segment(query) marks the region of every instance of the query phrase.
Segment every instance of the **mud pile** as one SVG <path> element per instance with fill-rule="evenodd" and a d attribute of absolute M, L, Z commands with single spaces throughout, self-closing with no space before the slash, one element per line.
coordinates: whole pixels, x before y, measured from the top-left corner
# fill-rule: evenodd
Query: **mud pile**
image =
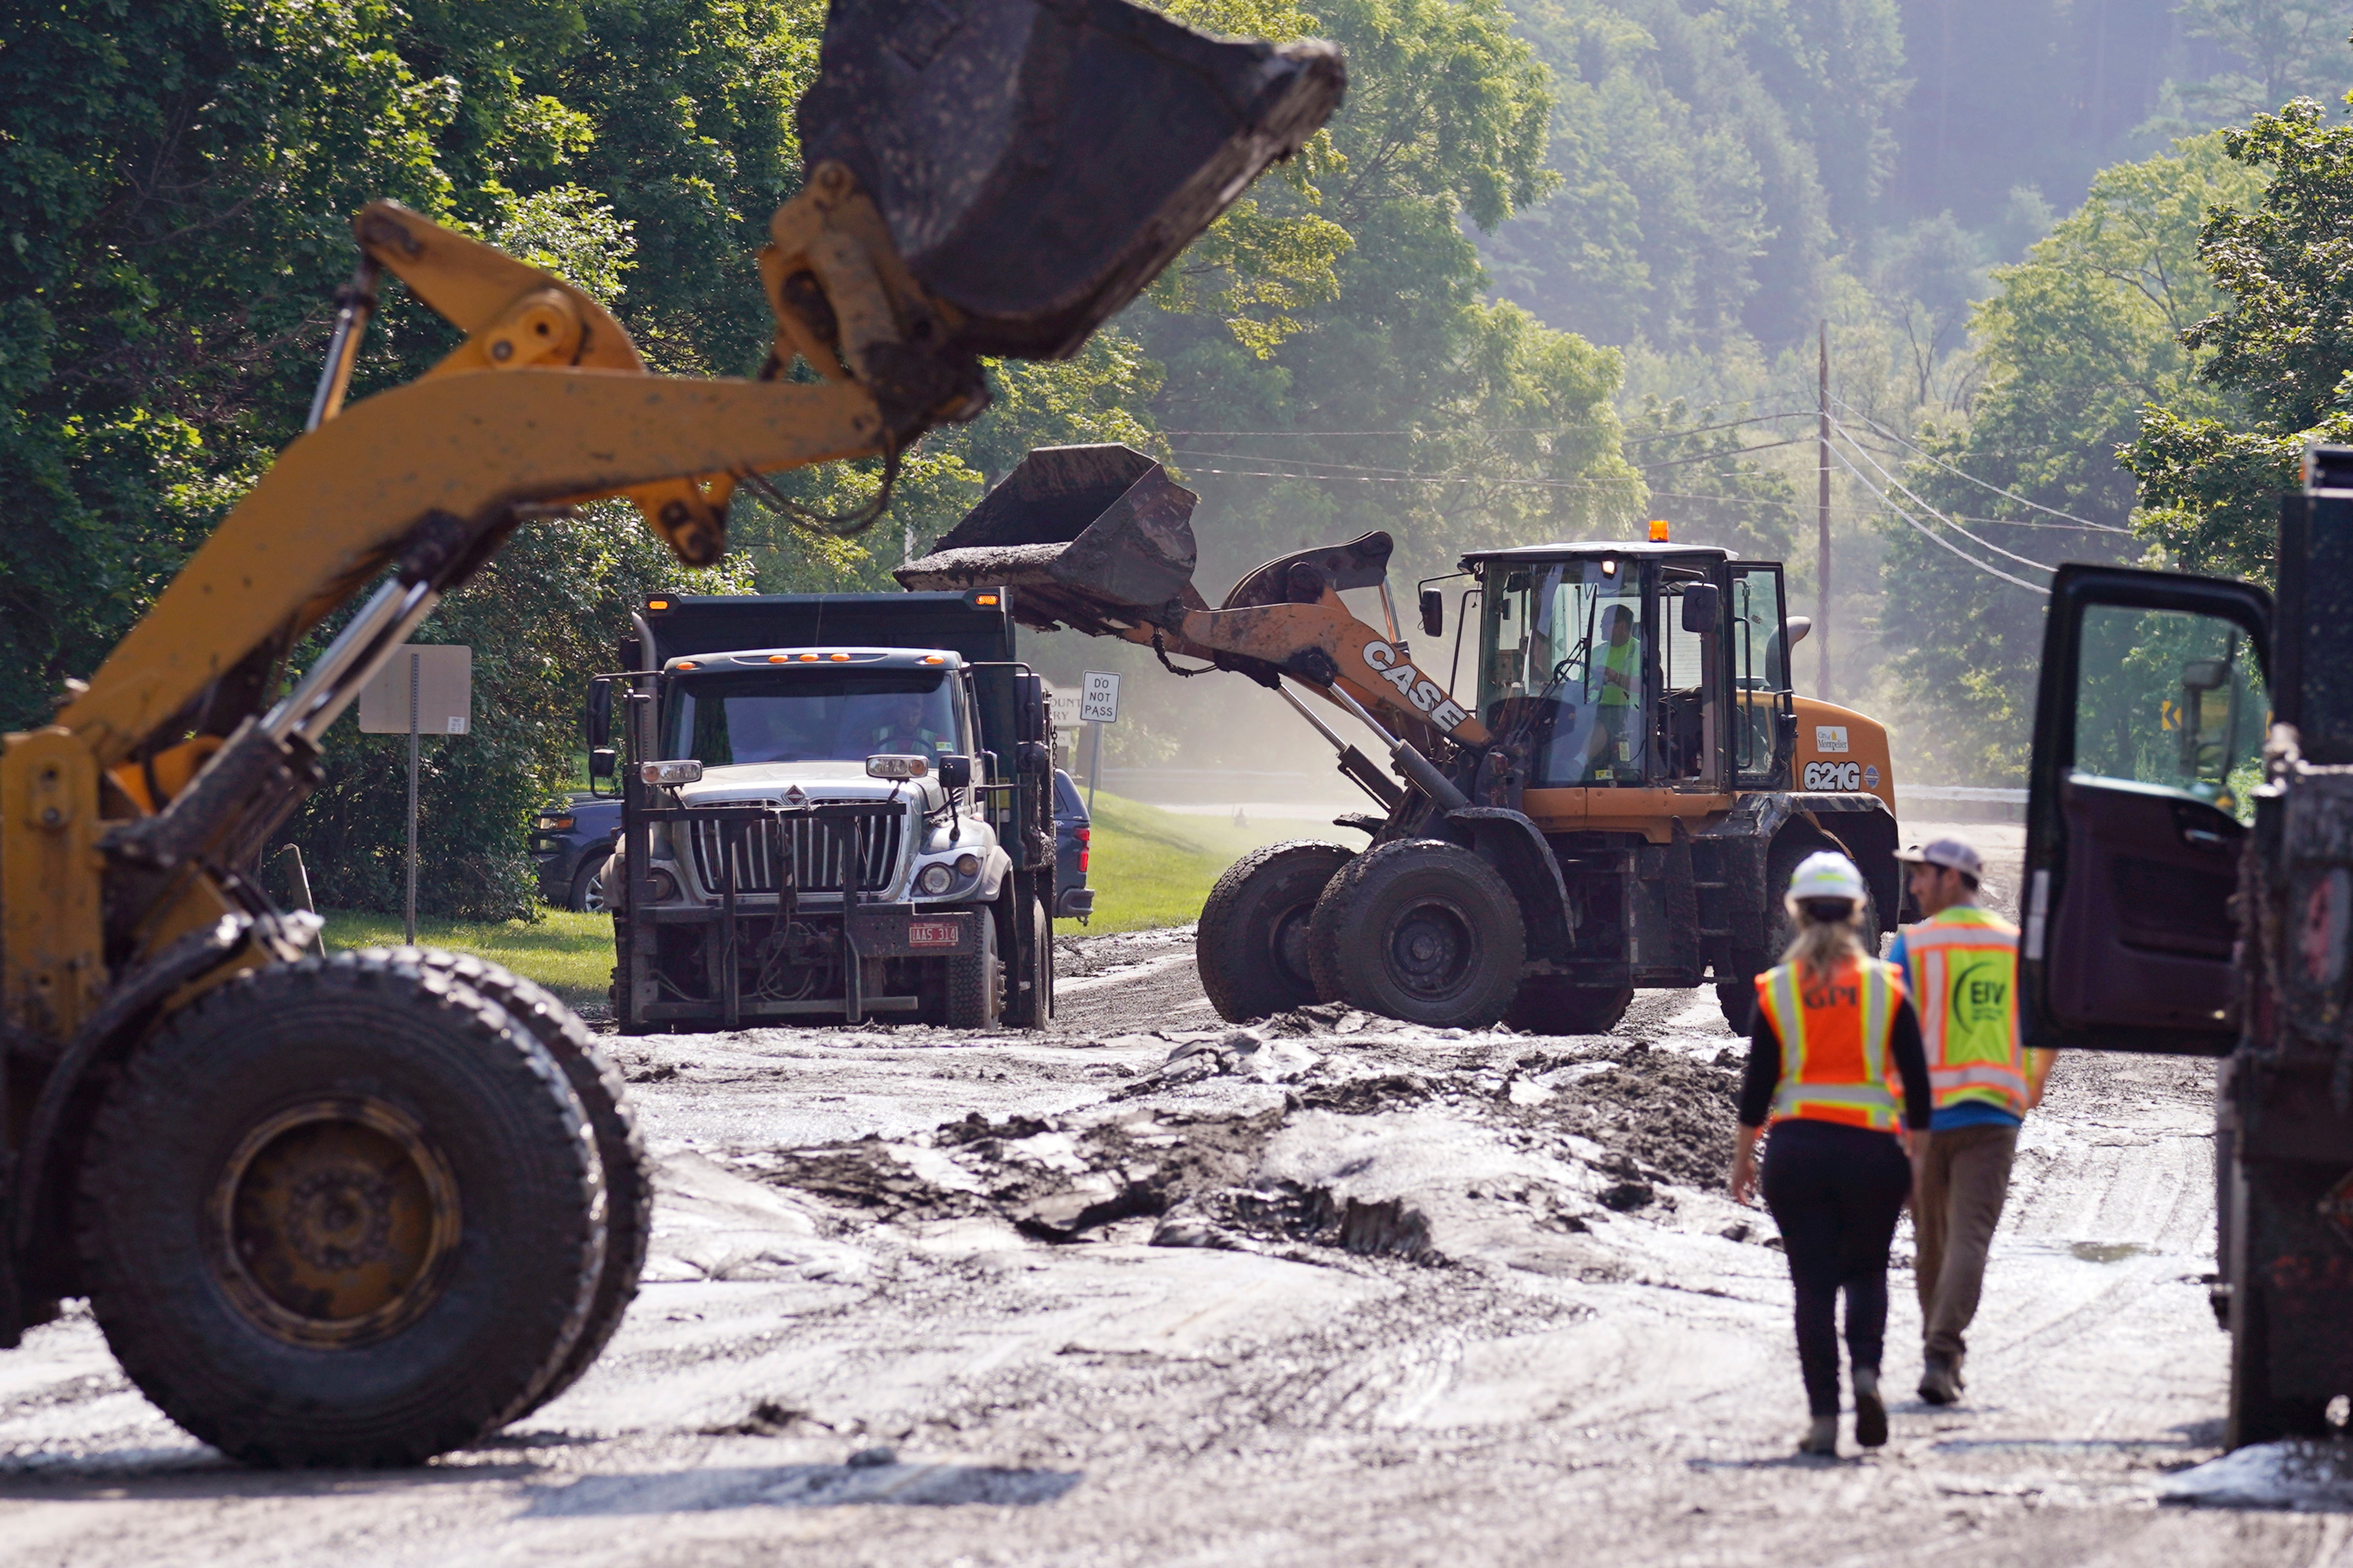
<path fill-rule="evenodd" d="M 1584 1048 L 1547 1049 L 1509 1031 L 1422 1030 L 1333 1005 L 1304 1008 L 1247 1027 L 1119 1036 L 1103 1046 L 1170 1047 L 1160 1060 L 1108 1088 L 1102 1100 L 1059 1116 L 969 1114 L 912 1135 L 792 1149 L 732 1151 L 728 1163 L 744 1173 L 816 1199 L 848 1226 L 992 1217 L 1050 1244 L 1115 1238 L 1289 1255 L 1303 1249 L 1397 1256 L 1435 1265 L 1461 1261 L 1487 1250 L 1503 1218 L 1560 1238 L 1586 1234 L 1609 1215 L 1677 1209 L 1671 1187 L 1715 1187 L 1730 1159 L 1738 1074 L 1726 1066 L 1635 1040 L 1599 1038 Z"/>

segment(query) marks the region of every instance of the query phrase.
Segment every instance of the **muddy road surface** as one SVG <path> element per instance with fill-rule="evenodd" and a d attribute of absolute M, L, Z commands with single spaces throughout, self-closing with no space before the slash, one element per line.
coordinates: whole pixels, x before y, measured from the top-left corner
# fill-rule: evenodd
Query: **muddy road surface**
<path fill-rule="evenodd" d="M 1417 1031 L 1329 1007 L 1233 1029 L 1202 1001 L 1183 931 L 1068 943 L 1058 1026 L 1035 1036 L 869 1027 L 616 1040 L 665 1172 L 654 1259 L 644 1291 L 603 1361 L 567 1395 L 491 1443 L 411 1472 L 271 1474 L 233 1468 L 165 1423 L 121 1378 L 87 1315 L 70 1314 L 0 1359 L 0 1562 L 47 1563 L 2178 1563 L 2353 1568 L 2352 1499 L 2313 1509 L 2185 1507 L 2177 1475 L 2219 1453 L 2227 1352 L 2205 1299 L 2211 1248 L 2211 1074 L 2201 1063 L 2067 1059 L 2026 1132 L 1959 1407 L 1932 1410 L 1908 1395 L 1919 1368 L 1907 1230 L 1899 1236 L 1889 1363 L 1895 1434 L 1884 1450 L 1828 1461 L 1792 1456 L 1803 1416 L 1783 1262 L 1769 1219 L 1721 1195 L 1740 1051 L 1707 993 L 1646 993 L 1610 1037 Z"/>

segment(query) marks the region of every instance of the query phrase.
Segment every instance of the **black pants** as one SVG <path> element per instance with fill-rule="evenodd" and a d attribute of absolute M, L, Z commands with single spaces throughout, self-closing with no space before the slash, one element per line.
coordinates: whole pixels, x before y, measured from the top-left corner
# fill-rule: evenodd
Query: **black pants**
<path fill-rule="evenodd" d="M 1835 1300 L 1842 1289 L 1846 1294 L 1846 1336 L 1852 1365 L 1877 1370 L 1881 1363 L 1888 1310 L 1886 1274 L 1890 1244 L 1911 1183 L 1910 1163 L 1894 1135 L 1819 1121 L 1793 1120 L 1775 1124 L 1767 1141 L 1761 1182 L 1764 1198 L 1781 1233 L 1795 1289 L 1795 1323 L 1801 1370 L 1812 1415 L 1835 1416 L 1840 1406 Z"/>

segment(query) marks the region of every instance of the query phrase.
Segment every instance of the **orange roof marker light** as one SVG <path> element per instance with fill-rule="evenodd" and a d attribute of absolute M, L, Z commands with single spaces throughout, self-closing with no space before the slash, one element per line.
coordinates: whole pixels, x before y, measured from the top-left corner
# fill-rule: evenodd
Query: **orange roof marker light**
<path fill-rule="evenodd" d="M 797 657 L 800 662 L 817 662 L 819 656 L 814 653 L 803 653 Z"/>
<path fill-rule="evenodd" d="M 974 602 L 976 605 L 987 606 L 994 606 L 999 603 L 999 595 L 993 593 L 984 593 L 976 595 Z"/>
<path fill-rule="evenodd" d="M 830 661 L 844 662 L 849 661 L 850 657 L 848 653 L 840 652 L 834 652 L 828 656 Z"/>
<path fill-rule="evenodd" d="M 698 668 L 695 662 L 690 661 L 681 661 L 675 667 L 681 670 L 691 670 Z"/>
<path fill-rule="evenodd" d="M 934 654 L 924 656 L 923 662 L 927 665 L 939 665 L 944 663 L 944 658 L 942 655 Z"/>
<path fill-rule="evenodd" d="M 768 656 L 767 662 L 774 664 L 781 664 L 788 662 L 788 656 L 779 655 Z"/>
<path fill-rule="evenodd" d="M 649 599 L 647 606 L 649 611 L 664 611 L 670 607 L 670 601 L 662 598 Z"/>
<path fill-rule="evenodd" d="M 1649 523 L 1649 540 L 1653 542 L 1670 542 L 1670 525 L 1666 520 L 1651 520 Z"/>

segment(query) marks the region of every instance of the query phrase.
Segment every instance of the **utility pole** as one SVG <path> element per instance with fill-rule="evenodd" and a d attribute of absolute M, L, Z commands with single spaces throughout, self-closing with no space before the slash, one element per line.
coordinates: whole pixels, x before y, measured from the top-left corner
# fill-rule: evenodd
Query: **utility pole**
<path fill-rule="evenodd" d="M 1831 700 L 1831 593 L 1830 379 L 1826 320 L 1821 322 L 1819 338 L 1818 430 L 1818 585 L 1817 608 L 1812 634 L 1819 647 L 1818 695 L 1824 700 Z"/>

